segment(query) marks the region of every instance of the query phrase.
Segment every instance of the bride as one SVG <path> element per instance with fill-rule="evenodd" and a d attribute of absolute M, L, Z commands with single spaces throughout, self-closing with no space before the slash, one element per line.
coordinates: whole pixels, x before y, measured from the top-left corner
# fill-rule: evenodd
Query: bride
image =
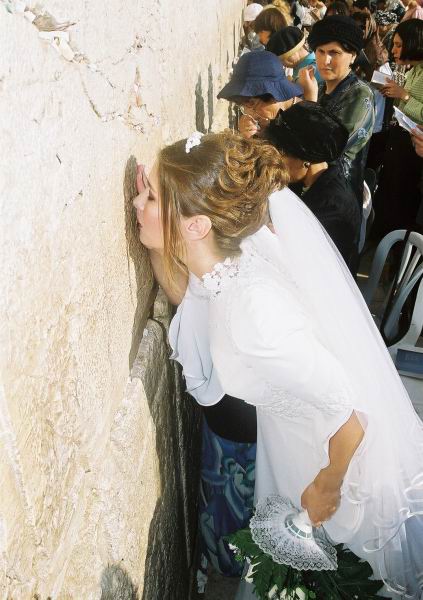
<path fill-rule="evenodd" d="M 163 267 L 170 286 L 176 285 L 182 264 L 197 280 L 194 293 L 208 298 L 209 327 L 200 349 L 192 347 L 192 354 L 209 351 L 223 391 L 257 407 L 256 501 L 275 493 L 288 497 L 295 505 L 304 507 L 316 528 L 323 524 L 333 543 L 343 543 L 372 566 L 375 578 L 383 580 L 392 597 L 418 600 L 423 592 L 423 429 L 359 291 L 346 266 L 320 224 L 298 198 L 284 187 L 287 178 L 282 158 L 274 148 L 259 140 L 246 140 L 226 132 L 183 140 L 161 151 L 150 177 L 150 188 L 156 192 L 134 199 L 141 240 L 147 248 L 163 248 Z M 175 318 L 176 324 L 189 320 L 182 303 Z M 178 352 L 178 326 L 173 326 L 172 346 Z"/>

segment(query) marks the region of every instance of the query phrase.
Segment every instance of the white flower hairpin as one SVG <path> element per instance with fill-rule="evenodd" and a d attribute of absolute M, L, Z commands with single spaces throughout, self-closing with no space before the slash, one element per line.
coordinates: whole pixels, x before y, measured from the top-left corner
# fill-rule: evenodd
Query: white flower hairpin
<path fill-rule="evenodd" d="M 201 139 L 202 138 L 204 134 L 198 131 L 195 131 L 188 137 L 186 142 L 185 149 L 185 153 L 189 153 L 192 148 L 201 144 Z"/>

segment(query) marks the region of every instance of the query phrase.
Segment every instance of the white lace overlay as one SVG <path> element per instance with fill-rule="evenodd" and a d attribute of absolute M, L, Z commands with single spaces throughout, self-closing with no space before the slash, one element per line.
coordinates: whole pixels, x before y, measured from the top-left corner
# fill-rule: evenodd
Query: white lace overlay
<path fill-rule="evenodd" d="M 256 408 L 265 412 L 288 418 L 306 417 L 310 417 L 310 403 L 305 401 L 289 391 L 267 384 L 264 391 L 263 396 L 264 403 L 258 403 Z M 333 416 L 350 408 L 351 406 L 347 390 L 336 389 L 322 396 L 320 404 L 315 404 L 315 408 L 324 413 Z"/>
<path fill-rule="evenodd" d="M 269 554 L 276 563 L 288 565 L 299 570 L 319 570 L 337 569 L 336 551 L 328 540 L 322 528 L 314 529 L 312 539 L 301 539 L 288 532 L 285 523 L 286 518 L 291 514 L 299 512 L 288 499 L 278 495 L 271 495 L 258 501 L 256 508 L 256 512 L 250 523 L 251 534 L 253 539 L 260 549 Z"/>

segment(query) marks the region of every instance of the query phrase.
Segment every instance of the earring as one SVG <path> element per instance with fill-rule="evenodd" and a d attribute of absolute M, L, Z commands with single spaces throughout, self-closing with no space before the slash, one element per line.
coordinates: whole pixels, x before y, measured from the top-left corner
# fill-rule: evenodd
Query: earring
<path fill-rule="evenodd" d="M 309 162 L 304 162 L 303 165 L 304 163 L 304 167 L 308 169 L 309 167 L 310 169 L 311 163 Z"/>

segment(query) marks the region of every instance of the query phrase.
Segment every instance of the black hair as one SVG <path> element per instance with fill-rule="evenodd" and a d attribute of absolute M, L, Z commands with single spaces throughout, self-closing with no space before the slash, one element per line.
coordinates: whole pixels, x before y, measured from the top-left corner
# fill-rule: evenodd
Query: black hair
<path fill-rule="evenodd" d="M 345 43 L 338 40 L 336 40 L 336 44 L 337 42 L 342 48 L 345 52 L 359 56 L 357 55 L 361 52 L 360 51 Z"/>
<path fill-rule="evenodd" d="M 328 5 L 326 14 L 333 13 L 331 14 L 349 16 L 350 12 L 347 3 L 343 0 L 335 0 L 335 1 Z"/>
<path fill-rule="evenodd" d="M 265 94 L 258 95 L 252 96 L 233 96 L 229 98 L 230 101 L 236 104 L 241 104 L 246 101 L 250 100 L 252 98 L 259 99 L 265 103 L 270 102 L 275 102 L 275 99 L 271 94 L 267 93 Z"/>
<path fill-rule="evenodd" d="M 406 61 L 406 60 L 415 61 L 423 61 L 423 20 L 419 19 L 411 19 L 402 22 L 396 27 L 395 32 L 401 39 L 402 43 L 402 47 L 400 59 Z"/>
<path fill-rule="evenodd" d="M 262 11 L 257 17 L 253 23 L 253 27 L 256 34 L 262 31 L 268 31 L 272 34 L 279 30 L 288 25 L 287 21 L 285 17 L 279 9 L 275 8 L 269 8 Z"/>
<path fill-rule="evenodd" d="M 367 8 L 370 12 L 371 8 L 371 1 L 369 0 L 354 0 L 353 5 L 354 7 L 360 9 L 358 10 L 363 10 Z"/>

